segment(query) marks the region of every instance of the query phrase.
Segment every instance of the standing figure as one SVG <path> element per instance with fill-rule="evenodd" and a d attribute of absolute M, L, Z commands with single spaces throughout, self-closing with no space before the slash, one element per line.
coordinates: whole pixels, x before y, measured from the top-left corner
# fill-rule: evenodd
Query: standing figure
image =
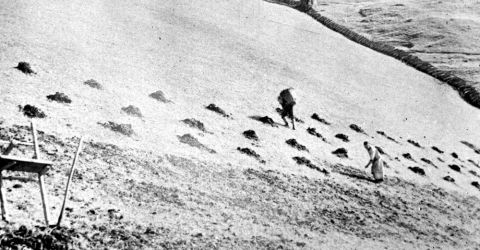
<path fill-rule="evenodd" d="M 289 88 L 281 91 L 278 97 L 279 102 L 282 107 L 282 111 L 281 116 L 287 127 L 288 127 L 288 123 L 286 119 L 284 118 L 287 116 L 291 119 L 293 130 L 295 130 L 293 107 L 296 103 L 296 100 L 293 94 L 293 88 Z"/>
<path fill-rule="evenodd" d="M 364 145 L 364 146 L 369 154 L 370 159 L 365 168 L 368 168 L 370 164 L 372 164 L 372 168 L 371 172 L 373 176 L 375 182 L 382 182 L 383 180 L 383 171 L 384 163 L 382 159 L 381 158 L 380 154 L 377 149 L 373 147 L 366 141 L 365 140 Z"/>

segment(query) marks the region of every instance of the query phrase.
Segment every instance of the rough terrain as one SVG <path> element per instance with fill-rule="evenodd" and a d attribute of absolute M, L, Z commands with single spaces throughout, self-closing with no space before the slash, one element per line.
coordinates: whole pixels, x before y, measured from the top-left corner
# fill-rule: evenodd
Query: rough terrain
<path fill-rule="evenodd" d="M 0 222 L 0 242 L 18 246 L 31 244 L 31 239 L 68 245 L 74 249 L 181 249 L 185 248 L 208 249 L 316 249 L 320 248 L 365 249 L 404 249 L 421 248 L 468 249 L 480 247 L 479 159 L 480 111 L 468 105 L 449 87 L 393 59 L 364 48 L 325 28 L 306 15 L 285 6 L 257 0 L 205 1 L 169 0 L 160 3 L 153 1 L 0 1 L 0 95 L 0 140 L 30 140 L 29 121 L 35 119 L 39 130 L 41 157 L 56 162 L 45 178 L 51 219 L 55 222 L 60 209 L 69 169 L 80 134 L 87 140 L 74 177 L 62 229 L 44 228 L 38 187 L 33 176 L 8 172 L 4 176 L 9 222 Z M 285 87 L 295 87 L 299 100 L 294 112 L 299 120 L 296 131 L 286 127 L 277 112 L 276 95 Z M 368 141 L 381 149 L 388 166 L 385 170 L 386 180 L 379 184 L 372 183 L 369 169 L 363 169 L 368 160 L 363 141 Z M 57 92 L 65 94 L 73 101 L 67 104 L 49 100 L 46 96 Z M 29 157 L 34 153 L 31 148 L 19 147 L 11 154 Z M 19 62 L 28 62 L 33 73 L 25 73 L 16 68 Z M 125 107 L 139 112 L 141 116 L 125 111 Z M 342 158 L 331 152 L 342 149 Z M 45 113 L 30 119 L 27 114 Z"/>

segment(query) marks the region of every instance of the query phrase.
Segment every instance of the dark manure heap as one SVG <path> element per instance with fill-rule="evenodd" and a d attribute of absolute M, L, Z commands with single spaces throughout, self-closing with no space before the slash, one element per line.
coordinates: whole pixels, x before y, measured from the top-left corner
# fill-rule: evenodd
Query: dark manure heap
<path fill-rule="evenodd" d="M 331 125 L 331 123 L 320 117 L 319 116 L 317 113 L 313 113 L 315 114 L 312 114 L 311 118 L 318 121 L 323 124 L 327 125 Z"/>
<path fill-rule="evenodd" d="M 453 178 L 450 176 L 447 176 L 443 177 L 443 180 L 454 183 L 455 182 L 454 178 Z"/>
<path fill-rule="evenodd" d="M 121 110 L 129 115 L 142 118 L 143 116 L 139 108 L 135 106 L 131 105 L 130 105 L 126 107 L 122 107 Z"/>
<path fill-rule="evenodd" d="M 185 119 L 180 121 L 193 128 L 194 128 L 198 129 L 203 132 L 208 132 L 205 127 L 203 123 L 200 121 L 193 118 L 188 118 L 190 119 Z"/>
<path fill-rule="evenodd" d="M 343 141 L 344 142 L 348 142 L 350 141 L 348 136 L 344 134 L 338 133 L 340 134 L 336 134 L 335 137 Z"/>
<path fill-rule="evenodd" d="M 431 149 L 437 152 L 437 153 L 442 154 L 444 153 L 444 151 L 435 146 L 430 147 L 433 148 Z"/>
<path fill-rule="evenodd" d="M 97 123 L 99 124 L 106 128 L 107 128 L 113 131 L 127 136 L 131 136 L 134 135 L 134 131 L 131 125 L 132 124 L 120 124 L 110 121 L 109 121 L 105 123 Z"/>
<path fill-rule="evenodd" d="M 410 153 L 405 153 L 401 155 L 404 157 L 404 158 L 414 162 L 416 162 L 413 158 Z"/>
<path fill-rule="evenodd" d="M 297 139 L 291 138 L 286 141 L 287 144 L 295 148 L 300 151 L 305 151 L 309 152 L 309 151 L 306 147 L 306 146 L 300 144 L 295 140 Z"/>
<path fill-rule="evenodd" d="M 22 73 L 30 75 L 28 74 L 35 74 L 37 73 L 33 71 L 29 63 L 27 62 L 19 62 L 17 66 L 15 68 L 22 72 Z"/>
<path fill-rule="evenodd" d="M 188 145 L 194 147 L 201 149 L 213 154 L 214 153 L 216 153 L 216 151 L 212 149 L 209 148 L 203 144 L 198 141 L 195 137 L 190 134 L 185 134 L 181 136 L 177 136 L 180 142 Z"/>
<path fill-rule="evenodd" d="M 90 79 L 86 81 L 85 80 L 84 84 L 92 88 L 98 89 L 101 90 L 103 89 L 103 86 L 95 80 L 94 79 Z"/>
<path fill-rule="evenodd" d="M 54 94 L 46 96 L 48 100 L 53 101 L 55 101 L 61 103 L 71 103 L 72 101 L 66 94 L 59 92 L 57 92 Z"/>
<path fill-rule="evenodd" d="M 304 157 L 299 157 L 297 156 L 292 158 L 298 165 L 304 165 L 310 168 L 325 174 L 327 175 L 330 173 L 325 169 L 323 169 L 314 164 L 308 159 Z"/>
<path fill-rule="evenodd" d="M 30 118 L 45 118 L 46 116 L 45 112 L 38 108 L 32 105 L 28 104 L 24 106 L 19 106 L 20 110 L 21 111 L 22 111 L 24 115 Z"/>
<path fill-rule="evenodd" d="M 348 151 L 344 148 L 339 148 L 334 151 L 332 151 L 332 155 L 333 154 L 340 158 L 348 158 Z"/>
<path fill-rule="evenodd" d="M 413 172 L 419 175 L 424 176 L 425 176 L 425 171 L 421 168 L 416 166 L 414 167 L 408 167 L 408 169 L 409 169 Z"/>
<path fill-rule="evenodd" d="M 172 101 L 166 98 L 164 93 L 160 90 L 157 91 L 152 93 L 148 96 L 160 102 L 164 103 L 168 103 L 172 102 Z"/>
<path fill-rule="evenodd" d="M 421 158 L 421 162 L 422 161 L 436 168 L 438 168 L 433 162 L 428 159 L 424 158 Z"/>
<path fill-rule="evenodd" d="M 366 135 L 368 134 L 359 126 L 355 124 L 350 124 L 349 127 L 351 129 L 358 133 L 360 133 Z"/>
<path fill-rule="evenodd" d="M 212 103 L 205 107 L 205 108 L 218 114 L 222 115 L 222 116 L 227 118 L 231 118 L 231 115 L 226 113 L 224 110 Z"/>
<path fill-rule="evenodd" d="M 307 129 L 307 133 L 321 139 L 323 142 L 327 142 L 327 141 L 321 134 L 317 132 L 315 128 L 310 127 Z"/>
<path fill-rule="evenodd" d="M 243 135 L 247 138 L 251 140 L 258 141 L 259 139 L 255 131 L 253 130 L 247 130 L 243 132 Z"/>
<path fill-rule="evenodd" d="M 254 158 L 260 162 L 260 163 L 265 164 L 266 162 L 266 161 L 262 159 L 260 155 L 253 150 L 249 148 L 245 148 L 237 147 L 237 150 L 244 154 L 245 154 Z"/>
<path fill-rule="evenodd" d="M 452 164 L 448 165 L 451 170 L 452 168 L 452 170 L 457 172 L 461 172 L 461 170 L 459 166 L 455 164 Z"/>
<path fill-rule="evenodd" d="M 419 143 L 411 139 L 408 139 L 407 142 L 415 146 L 415 147 L 422 148 L 423 148 Z"/>
<path fill-rule="evenodd" d="M 469 142 L 465 141 L 461 141 L 461 143 L 473 150 L 476 154 L 480 154 L 480 148 L 479 148 L 473 144 Z"/>
<path fill-rule="evenodd" d="M 260 122 L 267 125 L 271 125 L 273 127 L 277 127 L 277 126 L 273 119 L 267 116 L 249 116 L 251 117 L 248 117 L 252 119 Z"/>
<path fill-rule="evenodd" d="M 400 144 L 398 141 L 393 138 L 389 136 L 383 131 L 377 131 L 377 134 L 381 135 L 389 140 L 394 142 L 398 144 Z"/>

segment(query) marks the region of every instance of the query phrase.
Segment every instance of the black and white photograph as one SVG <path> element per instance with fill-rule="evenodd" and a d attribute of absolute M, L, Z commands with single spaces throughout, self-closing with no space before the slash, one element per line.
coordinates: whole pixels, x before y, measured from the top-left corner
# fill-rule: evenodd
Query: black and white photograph
<path fill-rule="evenodd" d="M 480 249 L 480 0 L 104 0 L 0 0 L 0 250 L 39 250 L 274 249 Z"/>

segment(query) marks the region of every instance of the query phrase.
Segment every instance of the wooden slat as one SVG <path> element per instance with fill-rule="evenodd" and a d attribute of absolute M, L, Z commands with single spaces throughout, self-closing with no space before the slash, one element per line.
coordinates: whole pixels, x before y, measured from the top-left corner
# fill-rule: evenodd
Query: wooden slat
<path fill-rule="evenodd" d="M 20 163 L 23 162 L 28 163 L 32 163 L 42 165 L 53 165 L 53 162 L 46 160 L 36 159 L 32 159 L 20 157 L 15 156 L 1 155 L 0 156 L 0 162 L 5 161 L 16 161 Z"/>
<path fill-rule="evenodd" d="M 53 165 L 53 163 L 49 161 L 32 159 L 28 159 L 17 157 L 0 155 L 0 170 L 17 171 L 37 173 L 42 173 L 42 175 L 49 166 Z"/>
<path fill-rule="evenodd" d="M 17 163 L 16 161 L 12 161 L 4 165 L 0 166 L 0 171 L 7 170 L 13 166 Z"/>

